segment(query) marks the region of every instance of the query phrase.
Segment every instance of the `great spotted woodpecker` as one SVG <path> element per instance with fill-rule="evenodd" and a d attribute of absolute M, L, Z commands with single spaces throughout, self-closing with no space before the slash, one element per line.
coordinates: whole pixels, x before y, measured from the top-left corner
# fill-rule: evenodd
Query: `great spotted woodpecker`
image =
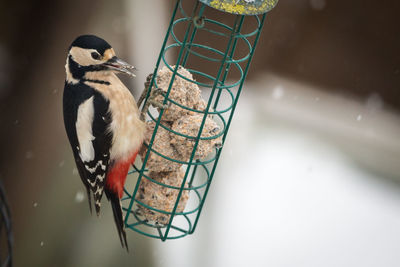
<path fill-rule="evenodd" d="M 132 72 L 134 67 L 116 57 L 114 50 L 104 39 L 91 35 L 83 35 L 74 40 L 70 46 L 66 62 L 66 77 L 63 98 L 63 110 L 65 127 L 73 152 L 78 171 L 87 191 L 90 209 L 92 212 L 91 195 L 92 193 L 96 212 L 99 216 L 102 195 L 104 191 L 111 204 L 115 221 L 122 246 L 128 248 L 124 226 L 120 199 L 123 194 L 123 188 L 130 165 L 134 162 L 139 149 L 144 141 L 145 125 L 140 119 L 137 105 L 131 93 L 118 78 L 115 73 L 121 72 L 134 76 Z"/>

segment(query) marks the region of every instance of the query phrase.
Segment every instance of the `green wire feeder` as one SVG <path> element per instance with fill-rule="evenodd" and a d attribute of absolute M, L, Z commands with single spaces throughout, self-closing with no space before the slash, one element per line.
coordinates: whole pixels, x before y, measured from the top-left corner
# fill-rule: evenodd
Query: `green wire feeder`
<path fill-rule="evenodd" d="M 143 106 L 156 99 L 163 104 L 158 108 L 150 108 L 147 112 L 147 118 L 149 131 L 145 142 L 146 148 L 140 152 L 142 164 L 135 164 L 130 174 L 138 179 L 132 191 L 126 186 L 122 204 L 125 215 L 125 227 L 147 236 L 163 240 L 179 238 L 191 234 L 195 231 L 232 119 L 266 16 L 266 12 L 273 8 L 279 0 L 200 0 L 194 2 L 191 13 L 186 12 L 182 2 L 189 5 L 190 1 L 177 0 L 172 16 L 153 74 L 149 76 L 147 93 Z M 193 89 L 195 93 L 189 93 L 198 97 L 198 104 L 184 105 L 176 97 L 175 88 L 179 85 Z M 174 119 L 167 120 L 178 109 L 189 115 Z M 183 147 L 188 154 L 184 157 L 171 156 L 175 150 L 182 152 Z M 232 22 L 227 25 L 210 17 L 216 17 Z M 176 61 L 172 65 L 166 60 L 175 57 Z M 221 16 L 220 11 L 231 13 Z M 167 153 L 163 146 L 173 151 Z M 183 36 L 178 36 L 177 32 L 183 32 Z M 216 49 L 222 45 L 225 49 Z M 162 163 L 157 166 L 157 160 Z M 169 207 L 161 209 L 162 205 Z M 201 95 L 206 96 L 204 101 Z"/>

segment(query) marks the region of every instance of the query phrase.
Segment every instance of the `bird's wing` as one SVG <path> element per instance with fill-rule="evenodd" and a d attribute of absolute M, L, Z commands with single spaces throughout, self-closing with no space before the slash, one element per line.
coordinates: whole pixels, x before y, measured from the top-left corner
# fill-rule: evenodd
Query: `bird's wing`
<path fill-rule="evenodd" d="M 79 85 L 69 86 L 64 89 L 64 121 L 66 125 L 67 133 L 72 148 L 79 173 L 88 193 L 89 206 L 91 210 L 91 203 L 90 190 L 93 194 L 95 205 L 96 213 L 99 214 L 102 196 L 104 191 L 104 187 L 110 159 L 110 151 L 112 139 L 112 133 L 108 130 L 111 119 L 111 115 L 109 112 L 109 103 L 102 95 L 91 88 L 81 84 Z"/>

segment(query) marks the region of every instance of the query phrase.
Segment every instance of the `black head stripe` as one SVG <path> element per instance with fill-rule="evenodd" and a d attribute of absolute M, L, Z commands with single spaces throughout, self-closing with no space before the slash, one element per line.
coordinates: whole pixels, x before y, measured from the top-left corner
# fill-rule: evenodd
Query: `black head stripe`
<path fill-rule="evenodd" d="M 76 62 L 73 59 L 71 55 L 69 55 L 69 65 L 68 65 L 70 73 L 72 73 L 72 75 L 74 79 L 79 79 L 79 80 L 83 78 L 86 72 L 100 71 L 108 69 L 105 66 L 101 65 L 97 65 L 81 66 Z"/>
<path fill-rule="evenodd" d="M 82 78 L 85 74 L 85 70 L 76 62 L 73 59 L 71 55 L 69 55 L 68 65 L 70 73 L 72 73 L 73 78 L 78 79 Z"/>
<path fill-rule="evenodd" d="M 82 35 L 78 37 L 72 42 L 71 47 L 74 46 L 83 48 L 88 49 L 95 49 L 102 54 L 104 54 L 104 51 L 112 47 L 111 46 L 110 44 L 109 44 L 104 40 L 103 39 L 93 35 Z"/>

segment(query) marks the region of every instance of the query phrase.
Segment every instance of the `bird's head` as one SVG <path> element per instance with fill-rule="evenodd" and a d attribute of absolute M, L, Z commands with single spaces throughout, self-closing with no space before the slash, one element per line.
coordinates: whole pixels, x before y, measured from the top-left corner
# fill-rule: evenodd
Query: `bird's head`
<path fill-rule="evenodd" d="M 82 35 L 75 39 L 70 46 L 67 58 L 66 65 L 67 82 L 75 83 L 84 78 L 89 73 L 103 75 L 108 75 L 106 73 L 119 72 L 134 76 L 133 70 L 135 70 L 135 67 L 125 62 L 117 57 L 112 47 L 105 40 L 93 35 Z"/>

